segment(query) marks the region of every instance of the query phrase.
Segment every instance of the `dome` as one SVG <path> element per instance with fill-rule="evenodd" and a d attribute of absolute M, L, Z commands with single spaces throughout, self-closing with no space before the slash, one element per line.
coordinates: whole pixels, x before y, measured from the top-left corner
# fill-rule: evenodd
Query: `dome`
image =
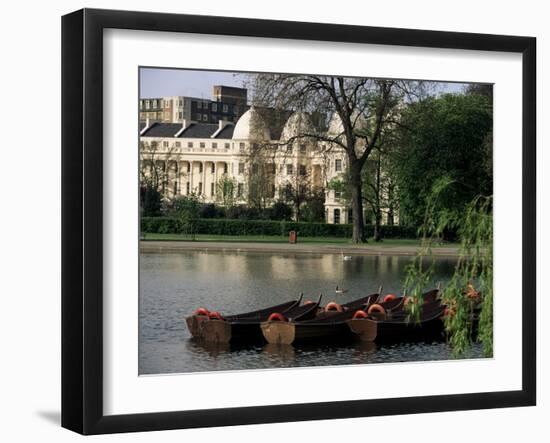
<path fill-rule="evenodd" d="M 309 115 L 303 112 L 295 112 L 290 116 L 285 125 L 282 131 L 281 136 L 281 141 L 286 141 L 295 136 L 306 133 L 313 133 L 313 126 L 310 119 Z"/>
<path fill-rule="evenodd" d="M 232 138 L 242 140 L 270 140 L 270 133 L 259 113 L 252 107 L 240 117 L 235 126 Z"/>
<path fill-rule="evenodd" d="M 344 128 L 340 116 L 335 112 L 329 122 L 328 128 L 328 132 L 332 137 L 341 135 L 344 136 Z M 366 121 L 363 115 L 357 118 L 358 111 L 353 112 L 353 121 L 355 121 L 355 130 L 360 129 L 366 127 Z"/>

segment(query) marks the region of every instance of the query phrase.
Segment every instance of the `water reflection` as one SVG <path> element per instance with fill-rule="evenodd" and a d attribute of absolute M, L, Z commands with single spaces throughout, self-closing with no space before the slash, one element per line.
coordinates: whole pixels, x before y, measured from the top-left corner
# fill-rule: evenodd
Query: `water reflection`
<path fill-rule="evenodd" d="M 394 348 L 377 348 L 367 343 L 341 346 L 293 347 L 279 348 L 268 345 L 236 348 L 232 345 L 211 345 L 191 340 L 184 319 L 199 306 L 220 311 L 224 314 L 243 312 L 297 298 L 300 292 L 304 292 L 304 299 L 314 299 L 322 292 L 324 303 L 333 300 L 343 303 L 377 291 L 382 284 L 385 292 L 400 293 L 401 283 L 411 257 L 395 256 L 375 256 L 355 257 L 350 261 L 343 261 L 339 254 L 319 254 L 305 255 L 248 253 L 184 252 L 180 253 L 144 253 L 140 255 L 139 369 L 142 374 L 324 365 L 448 358 L 448 351 L 445 344 L 416 344 Z M 433 286 L 438 281 L 446 282 L 451 274 L 455 263 L 454 259 L 437 259 Z M 335 294 L 335 285 L 349 289 L 346 294 Z"/>

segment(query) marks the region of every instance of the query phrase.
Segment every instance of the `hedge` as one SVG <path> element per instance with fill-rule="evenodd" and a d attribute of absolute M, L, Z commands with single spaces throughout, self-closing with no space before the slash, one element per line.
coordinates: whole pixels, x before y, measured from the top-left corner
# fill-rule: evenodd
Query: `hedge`
<path fill-rule="evenodd" d="M 141 217 L 141 231 L 145 233 L 153 233 L 172 234 L 185 233 L 221 235 L 233 236 L 246 235 L 287 236 L 289 231 L 297 231 L 298 236 L 309 237 L 331 237 L 352 238 L 352 224 L 338 224 L 316 223 L 284 221 L 252 220 L 224 219 L 197 219 L 187 223 L 180 222 L 177 218 L 169 217 Z M 417 238 L 416 229 L 402 226 L 391 226 L 383 225 L 381 229 L 383 238 Z M 371 225 L 365 225 L 366 233 L 370 238 L 373 234 L 375 228 Z"/>

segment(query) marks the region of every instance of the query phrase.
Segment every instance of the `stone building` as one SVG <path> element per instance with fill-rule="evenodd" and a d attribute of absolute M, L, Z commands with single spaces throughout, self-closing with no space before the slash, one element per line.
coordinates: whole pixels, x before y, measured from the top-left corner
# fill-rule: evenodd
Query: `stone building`
<path fill-rule="evenodd" d="M 156 177 L 166 198 L 194 194 L 199 195 L 204 202 L 223 204 L 230 188 L 234 204 L 247 204 L 260 188 L 259 196 L 269 204 L 279 200 L 286 186 L 299 192 L 302 188 L 324 192 L 325 221 L 329 223 L 351 223 L 351 213 L 338 192 L 326 188 L 330 180 L 343 174 L 347 167 L 345 153 L 341 147 L 331 146 L 312 138 L 296 137 L 307 132 L 311 123 L 307 114 L 292 113 L 280 131 L 270 129 L 254 106 L 241 116 L 236 123 L 220 120 L 216 123 L 208 123 L 185 119 L 180 123 L 156 123 L 149 121 L 140 125 L 140 155 L 142 179 Z M 331 124 L 328 131 L 338 130 L 337 125 Z"/>

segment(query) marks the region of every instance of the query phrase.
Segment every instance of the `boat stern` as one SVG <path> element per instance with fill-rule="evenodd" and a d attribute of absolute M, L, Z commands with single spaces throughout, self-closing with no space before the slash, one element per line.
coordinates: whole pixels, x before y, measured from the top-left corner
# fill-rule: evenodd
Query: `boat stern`
<path fill-rule="evenodd" d="M 361 318 L 359 319 L 351 319 L 346 321 L 347 324 L 351 331 L 359 337 L 363 341 L 373 342 L 377 338 L 378 326 L 377 322 L 367 318 Z"/>
<path fill-rule="evenodd" d="M 295 338 L 295 326 L 292 322 L 276 321 L 266 321 L 261 323 L 261 327 L 262 333 L 267 342 L 271 344 L 276 344 L 289 345 L 293 343 Z"/>

